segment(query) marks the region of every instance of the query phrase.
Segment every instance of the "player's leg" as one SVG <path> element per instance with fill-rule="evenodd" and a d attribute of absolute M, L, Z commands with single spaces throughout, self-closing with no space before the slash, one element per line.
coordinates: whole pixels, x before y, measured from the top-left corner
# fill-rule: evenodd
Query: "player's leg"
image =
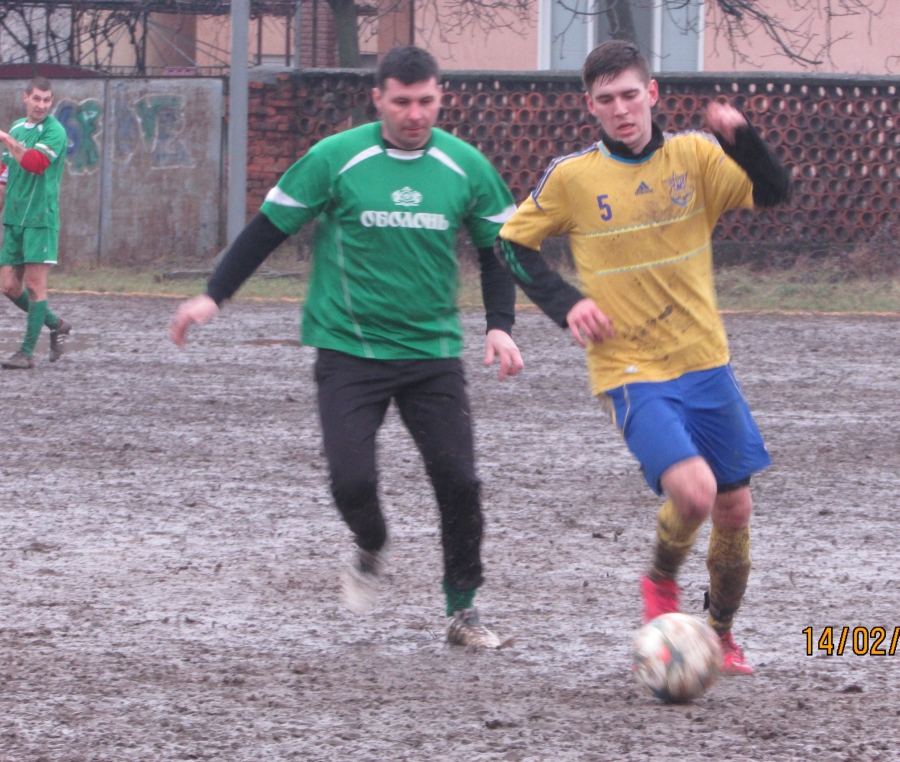
<path fill-rule="evenodd" d="M 441 535 L 444 558 L 444 588 L 447 615 L 453 617 L 448 628 L 448 643 L 493 648 L 502 644 L 496 634 L 481 625 L 478 613 L 473 604 L 475 594 L 483 579 L 480 551 L 483 529 L 483 520 L 480 501 L 480 484 L 475 469 L 471 415 L 461 360 L 424 360 L 410 365 L 410 371 L 396 397 L 402 418 L 422 454 L 426 470 L 434 488 L 441 518 Z"/>
<path fill-rule="evenodd" d="M 387 540 L 386 526 L 377 495 L 376 433 L 383 420 L 393 392 L 390 368 L 389 364 L 327 350 L 319 350 L 315 372 L 325 455 L 329 465 L 332 493 L 339 511 L 354 536 L 358 551 L 356 557 L 342 579 L 343 600 L 351 610 L 361 612 L 374 605 L 382 563 L 381 552 Z"/>
<path fill-rule="evenodd" d="M 29 298 L 29 306 L 27 316 L 26 333 L 19 351 L 30 359 L 33 355 L 36 343 L 43 327 L 47 308 L 47 281 L 50 265 L 42 263 L 25 262 L 24 284 Z M 26 242 L 28 239 L 28 229 L 26 229 Z"/>
<path fill-rule="evenodd" d="M 607 392 L 606 399 L 613 404 L 614 419 L 628 446 L 641 465 L 646 481 L 657 494 L 664 494 L 668 497 L 658 513 L 656 539 L 651 567 L 640 583 L 644 610 L 643 619 L 647 622 L 659 615 L 678 611 L 680 592 L 676 579 L 678 571 L 695 542 L 699 528 L 711 511 L 715 493 L 715 481 L 709 468 L 699 454 L 685 426 L 683 406 L 677 381 L 634 384 Z"/>
<path fill-rule="evenodd" d="M 24 265 L 13 266 L 9 265 L 0 265 L 0 291 L 17 307 L 24 312 L 28 312 L 30 304 L 28 293 L 24 285 Z M 48 305 L 44 324 L 52 331 L 61 327 L 65 322 L 51 311 Z"/>
<path fill-rule="evenodd" d="M 732 490 L 727 486 L 716 498 L 712 514 L 713 522 L 706 565 L 710 576 L 709 599 L 709 623 L 719 635 L 722 642 L 724 658 L 723 671 L 739 674 L 749 674 L 753 672 L 740 649 L 734 641 L 731 631 L 735 615 L 742 602 L 751 569 L 750 546 L 750 517 L 752 510 L 752 501 L 749 486 L 740 486 Z"/>
<path fill-rule="evenodd" d="M 50 330 L 50 343 L 49 362 L 55 362 L 63 355 L 66 342 L 72 330 L 71 324 L 61 318 L 51 311 L 48 304 L 45 315 L 44 323 Z M 43 264 L 56 264 L 58 260 L 58 230 L 46 229 L 35 229 L 34 234 L 40 238 L 36 243 L 37 257 L 44 256 Z"/>
<path fill-rule="evenodd" d="M 25 292 L 24 228 L 17 226 L 5 226 L 3 246 L 0 250 L 0 284 L 5 295 L 15 303 L 20 302 Z M 0 367 L 8 369 L 30 369 L 35 365 L 31 355 L 27 355 L 20 349 L 1 363 Z"/>
<path fill-rule="evenodd" d="M 4 236 L 2 248 L 0 252 L 0 288 L 5 296 L 18 306 L 27 312 L 28 299 L 24 284 L 24 262 L 22 244 L 22 235 L 23 227 L 6 225 L 4 229 Z M 19 360 L 17 351 L 8 361 Z M 24 367 L 31 367 L 34 363 L 26 362 Z M 5 362 L 2 367 L 7 367 Z"/>
<path fill-rule="evenodd" d="M 711 625 L 720 635 L 725 656 L 724 671 L 746 674 L 753 672 L 731 635 L 734 616 L 742 601 L 751 567 L 750 552 L 750 522 L 752 502 L 749 486 L 750 476 L 768 466 L 771 462 L 763 440 L 731 367 L 727 366 L 695 375 L 696 385 L 691 397 L 689 423 L 693 438 L 715 474 L 718 492 L 713 510 L 713 523 L 707 560 L 710 577 L 709 604 Z"/>

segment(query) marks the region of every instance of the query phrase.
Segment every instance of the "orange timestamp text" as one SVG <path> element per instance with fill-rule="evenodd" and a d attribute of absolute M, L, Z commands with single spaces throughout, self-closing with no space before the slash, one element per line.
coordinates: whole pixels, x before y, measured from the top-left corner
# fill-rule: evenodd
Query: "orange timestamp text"
<path fill-rule="evenodd" d="M 814 649 L 828 656 L 836 655 L 841 656 L 848 652 L 858 656 L 892 656 L 896 654 L 900 637 L 900 627 L 895 627 L 890 637 L 886 628 L 879 626 L 869 628 L 858 626 L 852 628 L 848 626 L 840 627 L 825 626 L 816 641 L 813 627 L 803 628 L 802 633 L 806 638 L 806 655 L 813 656 Z"/>

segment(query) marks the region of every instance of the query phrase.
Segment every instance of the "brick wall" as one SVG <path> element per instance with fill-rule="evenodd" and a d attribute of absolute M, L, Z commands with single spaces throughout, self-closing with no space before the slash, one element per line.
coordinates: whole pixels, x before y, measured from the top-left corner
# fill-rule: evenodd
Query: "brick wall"
<path fill-rule="evenodd" d="M 675 131 L 702 127 L 702 110 L 710 99 L 725 96 L 748 116 L 793 174 L 794 200 L 789 207 L 774 210 L 730 212 L 716 228 L 716 239 L 747 243 L 784 244 L 854 243 L 867 240 L 873 232 L 896 218 L 900 207 L 900 165 L 894 160 L 899 149 L 900 81 L 890 78 L 707 73 L 694 75 L 660 75 L 661 96 L 654 118 L 666 130 Z M 574 75 L 550 72 L 445 72 L 440 127 L 475 145 L 490 158 L 520 201 L 535 185 L 553 157 L 577 151 L 596 139 L 597 126 L 584 107 L 580 81 Z M 248 213 L 256 213 L 266 192 L 292 163 L 321 138 L 376 117 L 370 99 L 372 72 L 333 70 L 283 73 L 273 82 L 251 84 Z"/>

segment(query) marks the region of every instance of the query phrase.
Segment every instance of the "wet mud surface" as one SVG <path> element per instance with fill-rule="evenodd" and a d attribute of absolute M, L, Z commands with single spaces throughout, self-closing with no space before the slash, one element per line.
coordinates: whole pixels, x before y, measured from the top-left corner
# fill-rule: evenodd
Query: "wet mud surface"
<path fill-rule="evenodd" d="M 657 503 L 612 426 L 590 398 L 580 349 L 538 313 L 521 313 L 516 334 L 528 365 L 522 377 L 501 385 L 481 365 L 482 318 L 467 315 L 467 360 L 487 523 L 484 551 L 487 581 L 477 600 L 485 619 L 516 644 L 497 653 L 471 653 L 444 645 L 437 512 L 415 449 L 393 410 L 380 436 L 381 491 L 392 537 L 387 582 L 377 611 L 357 618 L 339 606 L 338 578 L 351 544 L 330 500 L 320 443 L 311 368 L 314 350 L 296 347 L 296 309 L 289 305 L 232 305 L 180 353 L 165 337 L 175 300 L 57 295 L 52 305 L 89 339 L 53 366 L 42 353 L 33 372 L 0 371 L 3 428 L 0 443 L 0 761 L 127 760 L 417 760 L 900 760 L 900 646 L 894 655 L 825 655 L 814 646 L 825 627 L 886 628 L 885 650 L 900 619 L 900 358 L 898 319 L 728 315 L 735 366 L 776 463 L 754 481 L 753 575 L 735 630 L 757 674 L 721 680 L 701 699 L 688 706 L 662 706 L 640 690 L 630 674 L 629 649 L 639 618 L 638 578 L 649 560 Z M 703 554 L 708 528 L 684 568 L 685 610 L 700 615 L 706 576 Z M 6 340 L 25 328 L 22 314 L 0 304 L 0 335 Z M 806 656 L 806 627 L 814 628 L 813 656 Z"/>

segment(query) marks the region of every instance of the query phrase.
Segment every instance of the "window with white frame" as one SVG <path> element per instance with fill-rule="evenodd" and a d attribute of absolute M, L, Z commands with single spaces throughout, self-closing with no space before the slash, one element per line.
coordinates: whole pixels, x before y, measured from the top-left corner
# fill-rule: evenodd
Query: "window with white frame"
<path fill-rule="evenodd" d="M 647 57 L 654 72 L 699 71 L 703 69 L 703 0 L 616 0 L 627 5 L 638 45 Z M 613 38 L 613 28 L 608 10 L 612 0 L 541 0 L 539 23 L 539 67 L 543 69 L 579 70 L 588 52 L 601 42 Z"/>

